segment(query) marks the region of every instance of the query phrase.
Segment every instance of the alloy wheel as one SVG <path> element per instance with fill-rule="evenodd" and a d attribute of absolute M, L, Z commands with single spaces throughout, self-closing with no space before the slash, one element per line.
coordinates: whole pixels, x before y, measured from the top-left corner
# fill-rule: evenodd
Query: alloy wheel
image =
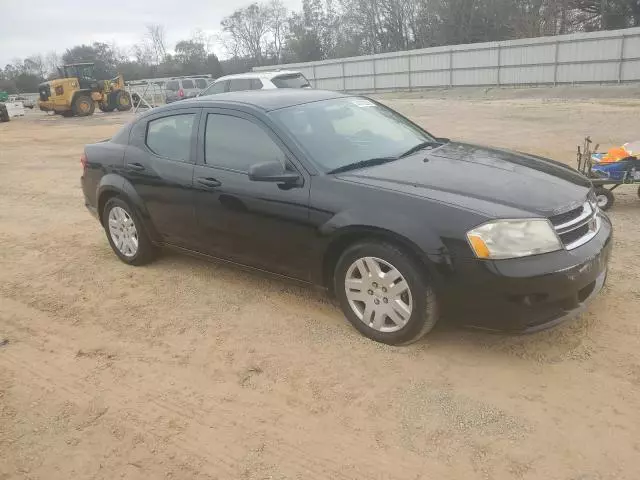
<path fill-rule="evenodd" d="M 115 206 L 110 210 L 108 218 L 108 225 L 109 233 L 114 244 L 120 253 L 126 257 L 131 258 L 137 254 L 139 243 L 138 233 L 134 221 L 128 212 L 119 206 Z"/>
<path fill-rule="evenodd" d="M 403 328 L 410 319 L 413 307 L 413 303 L 411 291 L 407 282 L 403 276 L 393 265 L 386 261 L 375 257 L 362 257 L 353 262 L 347 270 L 345 278 L 345 290 L 348 303 L 355 314 L 363 323 L 377 331 L 385 333 L 395 332 Z"/>

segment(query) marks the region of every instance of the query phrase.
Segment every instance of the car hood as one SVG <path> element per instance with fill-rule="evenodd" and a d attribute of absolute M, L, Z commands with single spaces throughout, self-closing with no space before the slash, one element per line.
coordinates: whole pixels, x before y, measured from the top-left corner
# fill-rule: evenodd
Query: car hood
<path fill-rule="evenodd" d="M 513 209 L 539 215 L 549 216 L 574 208 L 584 202 L 591 185 L 588 179 L 575 170 L 558 162 L 533 155 L 462 143 L 451 142 L 430 151 L 421 151 L 409 157 L 381 165 L 340 174 L 341 179 L 420 196 L 493 214 L 499 214 Z M 511 208 L 499 212 L 494 208 L 496 204 Z"/>

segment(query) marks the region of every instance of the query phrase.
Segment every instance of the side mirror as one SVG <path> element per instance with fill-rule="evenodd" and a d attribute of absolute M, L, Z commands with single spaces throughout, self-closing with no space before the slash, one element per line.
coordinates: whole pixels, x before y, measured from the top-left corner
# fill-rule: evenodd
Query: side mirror
<path fill-rule="evenodd" d="M 257 164 L 250 167 L 248 174 L 250 180 L 255 181 L 269 182 L 289 184 L 296 184 L 300 179 L 300 175 L 295 172 L 287 172 L 280 161 L 271 161 L 263 163 Z"/>

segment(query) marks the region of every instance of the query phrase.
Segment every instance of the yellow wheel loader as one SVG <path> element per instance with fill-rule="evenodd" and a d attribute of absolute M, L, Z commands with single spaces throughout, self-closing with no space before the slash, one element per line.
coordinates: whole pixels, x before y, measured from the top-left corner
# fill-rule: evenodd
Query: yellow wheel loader
<path fill-rule="evenodd" d="M 132 106 L 131 97 L 125 90 L 124 80 L 122 74 L 110 80 L 95 80 L 94 75 L 94 63 L 78 63 L 66 65 L 58 69 L 61 78 L 56 79 L 40 84 L 38 88 L 39 96 L 39 108 L 43 111 L 49 111 L 66 116 L 87 116 L 94 114 L 96 103 L 102 112 L 123 111 L 130 110 Z"/>

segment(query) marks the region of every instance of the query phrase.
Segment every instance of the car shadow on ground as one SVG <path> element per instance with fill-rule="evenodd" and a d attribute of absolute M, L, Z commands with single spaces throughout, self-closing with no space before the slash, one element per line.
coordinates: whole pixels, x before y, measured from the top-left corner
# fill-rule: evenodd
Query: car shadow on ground
<path fill-rule="evenodd" d="M 589 334 L 597 320 L 598 297 L 586 311 L 549 330 L 523 335 L 485 331 L 462 326 L 464 319 L 443 319 L 428 335 L 411 345 L 385 348 L 406 349 L 419 355 L 421 353 L 454 355 L 458 352 L 466 357 L 472 355 L 480 360 L 484 357 L 513 357 L 538 363 L 556 363 L 589 355 Z M 318 322 L 313 328 L 317 331 L 323 328 L 322 321 L 327 330 L 322 335 L 335 336 L 334 341 L 352 346 L 361 344 L 366 345 L 373 342 L 363 337 L 351 326 L 343 315 L 336 300 L 322 289 L 283 278 L 275 277 L 263 272 L 246 269 L 221 261 L 201 259 L 166 250 L 160 259 L 147 268 L 162 269 L 177 269 L 192 272 L 196 275 L 231 281 L 239 291 L 254 291 L 264 298 L 274 299 L 274 303 L 264 307 L 295 311 L 304 311 L 306 316 Z M 348 340 L 338 338 L 345 335 L 350 336 Z M 354 340 L 353 336 L 362 338 L 362 342 Z M 606 285 L 601 296 L 607 295 Z M 301 323 L 308 322 L 307 317 Z"/>

